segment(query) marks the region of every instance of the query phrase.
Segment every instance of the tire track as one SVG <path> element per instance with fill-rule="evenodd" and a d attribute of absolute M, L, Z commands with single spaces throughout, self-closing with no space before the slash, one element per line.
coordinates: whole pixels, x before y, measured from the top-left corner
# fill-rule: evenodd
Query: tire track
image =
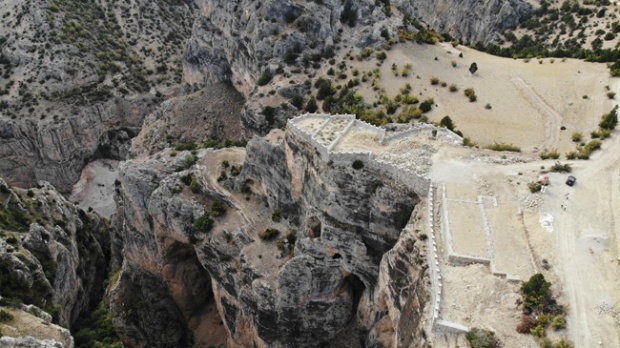
<path fill-rule="evenodd" d="M 544 100 L 538 93 L 520 77 L 513 77 L 511 80 L 535 109 L 545 116 L 545 137 L 546 139 L 542 147 L 543 149 L 552 150 L 557 148 L 559 141 L 560 129 L 562 120 L 562 116 L 546 102 Z"/>

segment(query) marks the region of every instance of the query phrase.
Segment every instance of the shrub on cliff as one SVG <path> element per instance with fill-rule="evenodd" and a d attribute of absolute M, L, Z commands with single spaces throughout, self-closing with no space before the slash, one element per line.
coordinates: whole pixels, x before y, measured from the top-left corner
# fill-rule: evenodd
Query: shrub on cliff
<path fill-rule="evenodd" d="M 212 216 L 217 217 L 224 215 L 226 212 L 227 208 L 226 204 L 223 201 L 217 200 L 212 203 L 210 212 Z"/>
<path fill-rule="evenodd" d="M 278 236 L 280 232 L 278 230 L 274 229 L 266 229 L 265 231 L 258 234 L 259 238 L 264 241 L 269 241 L 274 239 Z"/>
<path fill-rule="evenodd" d="M 268 68 L 259 78 L 257 81 L 257 85 L 262 86 L 266 85 L 267 84 L 271 81 L 273 77 L 273 74 Z"/>
<path fill-rule="evenodd" d="M 200 192 L 201 188 L 201 186 L 199 182 L 197 180 L 193 179 L 190 184 L 189 186 L 191 191 L 194 193 L 196 193 Z"/>
<path fill-rule="evenodd" d="M 363 168 L 364 166 L 363 162 L 360 160 L 355 160 L 352 164 L 353 169 L 354 169 L 358 170 Z"/>
<path fill-rule="evenodd" d="M 209 216 L 208 214 L 204 214 L 203 216 L 199 218 L 195 221 L 194 226 L 198 232 L 206 233 L 210 231 L 213 226 L 213 221 Z"/>
<path fill-rule="evenodd" d="M 10 313 L 4 310 L 0 310 L 0 323 L 8 322 L 14 319 L 14 316 Z"/>

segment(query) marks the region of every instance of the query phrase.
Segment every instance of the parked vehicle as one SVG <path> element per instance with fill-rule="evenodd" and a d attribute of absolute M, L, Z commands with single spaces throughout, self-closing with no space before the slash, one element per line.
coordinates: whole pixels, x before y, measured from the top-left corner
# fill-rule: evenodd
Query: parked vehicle
<path fill-rule="evenodd" d="M 576 178 L 574 176 L 570 175 L 567 180 L 566 183 L 569 186 L 573 186 L 575 184 L 576 180 Z"/>

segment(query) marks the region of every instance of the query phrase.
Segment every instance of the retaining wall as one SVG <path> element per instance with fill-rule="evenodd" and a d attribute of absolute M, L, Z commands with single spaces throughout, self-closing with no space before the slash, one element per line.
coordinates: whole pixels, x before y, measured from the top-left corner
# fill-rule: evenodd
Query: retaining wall
<path fill-rule="evenodd" d="M 337 151 L 335 152 L 330 152 L 330 160 L 337 162 L 352 162 L 356 160 L 363 160 L 365 165 L 373 158 L 372 153 L 367 151 Z"/>
<path fill-rule="evenodd" d="M 446 128 L 436 126 L 428 124 L 416 124 L 412 129 L 406 130 L 390 136 L 385 136 L 383 143 L 386 143 L 408 138 L 421 134 L 427 134 L 429 138 L 441 139 L 445 139 L 462 143 L 462 137 L 451 131 Z M 436 131 L 436 135 L 433 137 L 433 131 Z"/>
<path fill-rule="evenodd" d="M 374 169 L 386 173 L 394 178 L 399 180 L 411 188 L 417 193 L 423 195 L 427 195 L 428 193 L 430 183 L 430 179 L 393 164 L 382 160 L 370 161 L 369 166 Z"/>

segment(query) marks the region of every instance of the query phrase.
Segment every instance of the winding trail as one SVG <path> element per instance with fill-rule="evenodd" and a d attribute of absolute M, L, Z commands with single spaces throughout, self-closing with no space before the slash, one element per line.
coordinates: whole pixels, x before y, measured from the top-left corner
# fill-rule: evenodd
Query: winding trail
<path fill-rule="evenodd" d="M 535 90 L 520 77 L 513 77 L 511 80 L 524 96 L 532 105 L 536 109 L 540 111 L 545 117 L 545 141 L 542 146 L 543 149 L 552 150 L 557 148 L 559 142 L 560 130 L 562 120 L 562 116 L 546 102 L 544 100 Z"/>

